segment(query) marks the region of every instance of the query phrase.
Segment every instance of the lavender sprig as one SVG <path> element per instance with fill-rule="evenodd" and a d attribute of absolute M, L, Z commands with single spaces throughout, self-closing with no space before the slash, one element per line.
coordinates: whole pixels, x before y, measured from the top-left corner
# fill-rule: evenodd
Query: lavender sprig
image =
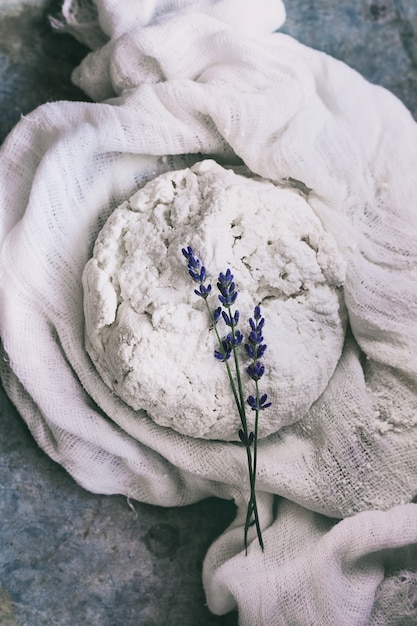
<path fill-rule="evenodd" d="M 249 527 L 255 524 L 260 547 L 264 548 L 257 507 L 255 486 L 256 480 L 258 431 L 259 412 L 272 405 L 267 400 L 267 393 L 260 396 L 258 382 L 265 372 L 265 367 L 259 362 L 265 352 L 267 346 L 263 342 L 262 331 L 265 321 L 261 316 L 259 305 L 254 310 L 254 318 L 249 320 L 250 329 L 247 343 L 243 344 L 251 362 L 246 371 L 249 376 L 255 383 L 255 396 L 248 396 L 247 403 L 255 413 L 255 431 L 248 432 L 246 412 L 238 355 L 238 349 L 244 339 L 243 335 L 237 327 L 239 322 L 239 310 L 231 310 L 236 302 L 238 295 L 231 270 L 219 274 L 217 285 L 219 292 L 218 298 L 222 306 L 212 311 L 207 301 L 212 289 L 210 284 L 205 285 L 207 277 L 206 270 L 200 260 L 196 258 L 192 248 L 189 246 L 181 251 L 187 261 L 189 274 L 193 281 L 199 283 L 199 288 L 194 290 L 195 294 L 204 300 L 209 316 L 211 324 L 215 331 L 218 344 L 218 349 L 214 351 L 214 357 L 225 364 L 230 384 L 241 422 L 242 427 L 238 433 L 240 440 L 245 446 L 247 455 L 250 485 L 250 494 L 244 531 L 244 538 L 245 550 L 247 554 L 247 538 Z M 221 338 L 217 327 L 220 317 L 230 330 L 225 337 Z M 232 356 L 234 365 L 234 376 L 229 362 Z"/>
<path fill-rule="evenodd" d="M 271 402 L 267 402 L 268 397 L 267 394 L 259 395 L 259 381 L 265 373 L 265 366 L 259 361 L 264 355 L 268 345 L 263 343 L 264 339 L 262 333 L 265 321 L 261 314 L 260 307 L 256 306 L 254 310 L 254 317 L 249 319 L 250 331 L 248 341 L 245 345 L 245 349 L 252 362 L 247 368 L 247 372 L 249 376 L 255 383 L 255 396 L 249 395 L 247 401 L 252 410 L 256 411 L 255 418 L 255 430 L 253 440 L 254 444 L 253 451 L 253 492 L 255 492 L 255 485 L 257 465 L 257 451 L 259 414 L 261 410 L 265 410 L 271 406 Z M 249 520 L 251 507 L 256 508 L 256 501 L 250 501 L 248 508 L 247 519 L 247 523 Z M 255 524 L 258 518 L 256 514 L 255 519 Z"/>
<path fill-rule="evenodd" d="M 188 246 L 187 248 L 182 248 L 182 253 L 187 261 L 189 274 L 193 281 L 199 283 L 199 289 L 193 290 L 196 295 L 203 298 L 210 319 L 211 325 L 215 332 L 219 349 L 214 352 L 214 357 L 225 363 L 230 384 L 236 405 L 237 405 L 240 417 L 244 411 L 244 405 L 239 397 L 228 361 L 233 351 L 233 335 L 229 334 L 222 339 L 218 331 L 217 324 L 222 314 L 222 307 L 217 307 L 213 312 L 209 306 L 207 300 L 208 296 L 211 292 L 211 284 L 204 285 L 206 278 L 206 271 L 200 260 L 195 257 L 192 247 Z M 232 281 L 230 281 L 227 288 L 235 289 L 231 285 Z M 228 275 L 227 281 L 230 279 Z"/>

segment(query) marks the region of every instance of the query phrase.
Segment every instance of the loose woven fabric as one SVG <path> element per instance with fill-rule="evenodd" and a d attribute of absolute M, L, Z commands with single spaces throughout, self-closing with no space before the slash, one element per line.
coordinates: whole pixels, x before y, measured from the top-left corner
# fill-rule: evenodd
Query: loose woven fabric
<path fill-rule="evenodd" d="M 47 103 L 23 119 L 5 141 L 0 154 L 0 287 L 1 375 L 4 387 L 29 426 L 38 444 L 85 488 L 100 493 L 121 493 L 144 502 L 167 506 L 185 505 L 211 495 L 235 499 L 239 509 L 235 521 L 210 549 L 204 563 L 203 580 L 210 609 L 220 615 L 238 606 L 241 626 L 341 626 L 414 624 L 417 620 L 417 505 L 412 502 L 417 492 L 417 142 L 417 126 L 404 106 L 391 93 L 370 84 L 347 66 L 274 31 L 284 21 L 284 9 L 279 1 L 220 0 L 216 2 L 185 0 L 96 0 L 95 4 L 64 2 L 67 27 L 94 50 L 75 72 L 74 79 L 97 103 Z M 342 356 L 324 393 L 305 416 L 260 443 L 257 500 L 266 548 L 262 554 L 253 529 L 247 557 L 243 549 L 243 531 L 248 491 L 241 479 L 247 474 L 245 449 L 236 445 L 188 438 L 157 426 L 143 413 L 133 411 L 107 389 L 84 351 L 81 276 L 98 232 L 110 212 L 143 183 L 161 172 L 190 165 L 203 155 L 231 164 L 242 161 L 255 173 L 279 184 L 293 178 L 310 190 L 307 200 L 344 253 L 348 266 L 344 295 L 350 323 Z"/>

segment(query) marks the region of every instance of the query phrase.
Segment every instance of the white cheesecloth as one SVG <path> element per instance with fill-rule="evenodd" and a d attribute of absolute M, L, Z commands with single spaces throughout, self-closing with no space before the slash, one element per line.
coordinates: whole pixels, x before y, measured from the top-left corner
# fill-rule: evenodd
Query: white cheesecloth
<path fill-rule="evenodd" d="M 235 521 L 210 548 L 203 567 L 203 580 L 209 608 L 218 615 L 237 607 L 241 626 L 396 626 L 417 623 L 417 504 L 412 502 L 417 493 L 417 127 L 404 106 L 390 92 L 370 84 L 344 64 L 274 31 L 284 22 L 284 8 L 280 1 L 204 0 L 95 0 L 95 4 L 65 1 L 63 10 L 70 31 L 94 49 L 74 73 L 74 80 L 96 103 L 61 102 L 44 105 L 22 119 L 3 144 L 0 155 L 0 330 L 2 342 L 1 376 L 3 385 L 42 448 L 88 490 L 101 493 L 120 493 L 144 502 L 167 506 L 185 505 L 211 495 L 235 499 L 239 508 Z M 242 161 L 255 173 L 279 183 L 292 177 L 310 189 L 308 202 L 344 253 L 348 266 L 344 295 L 350 322 L 343 353 L 324 393 L 301 420 L 264 440 L 258 448 L 258 501 L 266 551 L 262 554 L 253 529 L 247 557 L 243 551 L 243 532 L 248 492 L 241 480 L 247 473 L 245 449 L 232 444 L 188 438 L 154 424 L 145 414 L 137 413 L 112 394 L 96 372 L 84 349 L 81 276 L 98 232 L 110 212 L 143 183 L 161 172 L 190 165 L 203 155 L 231 164 Z"/>

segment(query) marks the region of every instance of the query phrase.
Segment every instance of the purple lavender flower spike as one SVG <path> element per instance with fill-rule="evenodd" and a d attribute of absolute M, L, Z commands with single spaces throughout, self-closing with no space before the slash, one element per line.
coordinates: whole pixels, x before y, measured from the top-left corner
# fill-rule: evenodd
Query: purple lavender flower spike
<path fill-rule="evenodd" d="M 205 299 L 208 297 L 211 291 L 211 286 L 209 283 L 206 288 L 205 286 L 201 284 L 199 287 L 199 289 L 194 290 L 194 292 L 196 295 L 201 297 Z"/>
<path fill-rule="evenodd" d="M 270 402 L 267 403 L 267 394 L 264 394 L 259 398 L 258 399 L 251 395 L 247 398 L 247 401 L 252 410 L 256 411 L 260 411 L 270 407 L 272 403 Z"/>
<path fill-rule="evenodd" d="M 248 338 L 248 342 L 245 346 L 245 350 L 250 358 L 256 361 L 263 357 L 267 347 L 267 345 L 262 343 L 264 340 L 262 333 L 262 331 L 265 321 L 261 316 L 260 309 L 258 305 L 254 310 L 254 319 L 250 318 L 249 322 L 251 330 Z"/>
<path fill-rule="evenodd" d="M 213 314 L 213 318 L 214 324 L 216 324 L 220 318 L 221 316 L 222 311 L 221 307 L 217 307 L 214 311 Z"/>
<path fill-rule="evenodd" d="M 236 346 L 240 345 L 243 341 L 244 337 L 242 333 L 238 330 L 236 330 L 235 333 L 234 339 L 233 341 L 235 346 Z"/>
<path fill-rule="evenodd" d="M 227 311 L 222 311 L 222 316 L 224 321 L 227 326 L 232 327 L 232 328 L 237 326 L 238 324 L 240 315 L 238 310 L 236 310 L 234 314 L 230 316 L 225 312 Z"/>
<path fill-rule="evenodd" d="M 243 340 L 243 336 L 241 332 L 237 330 L 234 335 L 230 333 L 226 336 L 226 340 L 228 341 L 231 346 L 237 346 L 241 344 Z"/>
<path fill-rule="evenodd" d="M 256 382 L 260 380 L 264 374 L 265 370 L 264 366 L 260 361 L 267 349 L 267 345 L 263 343 L 264 339 L 262 334 L 262 330 L 265 322 L 264 318 L 261 316 L 260 307 L 256 306 L 254 310 L 254 317 L 249 319 L 250 328 L 251 330 L 249 334 L 248 341 L 245 345 L 245 349 L 252 362 L 247 368 L 247 372 L 250 378 Z M 252 410 L 259 411 L 268 408 L 272 403 L 266 403 L 267 398 L 266 394 L 259 399 L 258 392 L 258 386 L 256 386 L 256 398 L 250 395 L 247 399 L 248 404 L 251 406 Z"/>
<path fill-rule="evenodd" d="M 217 286 L 221 294 L 218 297 L 222 305 L 226 308 L 232 306 L 235 302 L 239 293 L 235 289 L 235 284 L 233 281 L 233 276 L 229 268 L 228 268 L 225 274 L 221 273 L 219 274 Z"/>
<path fill-rule="evenodd" d="M 188 270 L 189 274 L 193 281 L 199 283 L 199 288 L 193 291 L 196 295 L 206 300 L 211 292 L 211 286 L 209 283 L 206 287 L 204 283 L 206 280 L 206 268 L 201 264 L 200 260 L 195 257 L 192 247 L 188 246 L 187 248 L 182 248 L 182 253 L 186 259 L 188 264 Z"/>
<path fill-rule="evenodd" d="M 238 432 L 239 438 L 243 444 L 247 446 L 251 446 L 254 440 L 255 436 L 253 432 L 251 431 L 247 437 L 245 433 L 241 428 Z"/>
<path fill-rule="evenodd" d="M 215 358 L 223 362 L 227 361 L 230 357 L 232 352 L 233 346 L 233 345 L 229 339 L 229 336 L 222 340 L 220 347 L 222 349 L 218 350 L 215 350 L 214 353 Z"/>
<path fill-rule="evenodd" d="M 265 367 L 260 363 L 257 361 L 247 367 L 247 372 L 251 379 L 256 381 L 260 379 L 263 375 L 265 371 Z"/>

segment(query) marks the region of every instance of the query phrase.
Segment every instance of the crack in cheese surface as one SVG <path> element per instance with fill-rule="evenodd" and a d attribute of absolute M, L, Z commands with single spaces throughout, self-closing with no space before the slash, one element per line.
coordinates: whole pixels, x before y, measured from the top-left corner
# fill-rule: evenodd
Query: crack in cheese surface
<path fill-rule="evenodd" d="M 144 409 L 156 423 L 193 437 L 237 441 L 240 423 L 224 364 L 215 360 L 213 354 L 216 344 L 203 301 L 194 294 L 195 285 L 188 275 L 181 248 L 190 245 L 206 267 L 214 293 L 218 274 L 231 267 L 239 294 L 236 306 L 241 314 L 239 328 L 245 334 L 254 306 L 260 304 L 265 321 L 264 337 L 268 347 L 263 362 L 267 370 L 260 382 L 261 393 L 267 392 L 273 405 L 260 416 L 259 437 L 264 437 L 302 418 L 327 385 L 342 352 L 346 323 L 342 288 L 346 267 L 332 236 L 326 232 L 301 192 L 296 189 L 280 187 L 269 181 L 224 168 L 212 160 L 205 160 L 187 169 L 165 173 L 146 184 L 112 213 L 97 238 L 92 257 L 86 265 L 83 276 L 86 349 L 104 381 L 121 399 L 135 410 Z M 245 397 L 254 391 L 254 383 L 243 373 Z M 253 426 L 254 412 L 247 408 L 249 427 Z M 214 294 L 209 300 L 213 309 L 219 305 Z M 242 348 L 242 365 L 249 365 Z"/>

